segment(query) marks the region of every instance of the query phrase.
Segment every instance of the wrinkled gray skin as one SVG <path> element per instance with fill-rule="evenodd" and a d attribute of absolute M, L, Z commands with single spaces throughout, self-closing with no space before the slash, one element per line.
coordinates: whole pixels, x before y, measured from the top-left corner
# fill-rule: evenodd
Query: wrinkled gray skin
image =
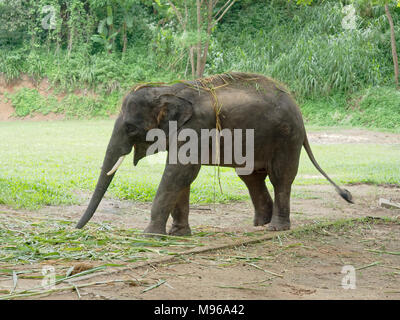
<path fill-rule="evenodd" d="M 290 201 L 291 187 L 298 170 L 300 153 L 303 146 L 316 168 L 332 183 L 339 194 L 348 202 L 352 202 L 351 194 L 347 190 L 339 188 L 321 169 L 312 154 L 307 138 L 300 110 L 292 98 L 281 85 L 263 76 L 243 73 L 232 73 L 228 76 L 216 77 L 212 81 L 214 87 L 230 83 L 216 90 L 219 102 L 222 106 L 220 117 L 222 128 L 237 129 L 254 129 L 254 170 L 252 174 L 239 176 L 248 188 L 255 209 L 254 226 L 260 226 L 268 224 L 267 228 L 274 231 L 290 229 Z M 212 129 L 216 127 L 216 118 L 212 96 L 209 91 L 193 89 L 194 82 L 174 84 L 170 86 L 144 87 L 127 95 L 124 100 L 120 114 L 116 121 L 107 149 L 99 179 L 96 188 L 86 211 L 76 227 L 81 229 L 89 220 L 96 210 L 114 175 L 106 176 L 120 156 L 129 154 L 134 146 L 134 165 L 146 155 L 147 148 L 152 142 L 146 142 L 146 132 L 153 128 L 164 129 L 168 137 L 168 121 L 177 121 L 178 131 L 184 128 L 194 129 L 200 136 L 200 129 Z M 174 222 L 168 234 L 177 235 L 190 235 L 191 231 L 188 223 L 190 186 L 199 173 L 201 164 L 170 164 L 168 160 L 151 209 L 151 220 L 144 232 L 154 234 L 166 234 L 166 223 L 171 213 Z M 265 185 L 265 178 L 268 176 L 273 186 L 275 196 L 273 201 Z M 221 166 L 225 166 L 221 152 Z M 226 166 L 239 167 L 235 164 Z"/>

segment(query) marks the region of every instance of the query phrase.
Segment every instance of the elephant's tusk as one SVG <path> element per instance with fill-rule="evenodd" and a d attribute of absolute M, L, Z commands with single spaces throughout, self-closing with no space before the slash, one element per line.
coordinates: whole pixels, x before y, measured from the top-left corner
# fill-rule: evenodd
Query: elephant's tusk
<path fill-rule="evenodd" d="M 106 174 L 109 176 L 116 172 L 122 163 L 125 157 L 125 155 L 123 156 L 121 156 L 110 171 Z"/>

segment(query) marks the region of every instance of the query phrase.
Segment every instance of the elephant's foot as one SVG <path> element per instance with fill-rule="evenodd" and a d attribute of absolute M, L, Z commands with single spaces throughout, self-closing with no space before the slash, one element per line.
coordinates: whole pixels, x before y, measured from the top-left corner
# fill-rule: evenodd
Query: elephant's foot
<path fill-rule="evenodd" d="M 191 234 L 191 230 L 189 226 L 190 225 L 174 225 L 174 223 L 168 233 L 169 235 L 178 236 L 190 236 Z"/>
<path fill-rule="evenodd" d="M 257 214 L 256 212 L 253 223 L 255 227 L 256 226 L 263 226 L 269 223 L 270 223 L 272 214 Z"/>
<path fill-rule="evenodd" d="M 158 224 L 154 223 L 151 223 L 145 228 L 144 233 L 149 237 L 153 237 L 159 235 L 166 235 L 166 230 L 165 226 L 162 226 Z"/>
<path fill-rule="evenodd" d="M 290 225 L 291 227 L 290 220 L 288 219 L 273 219 L 272 217 L 272 220 L 267 227 L 267 230 L 270 231 L 277 231 L 290 230 Z"/>

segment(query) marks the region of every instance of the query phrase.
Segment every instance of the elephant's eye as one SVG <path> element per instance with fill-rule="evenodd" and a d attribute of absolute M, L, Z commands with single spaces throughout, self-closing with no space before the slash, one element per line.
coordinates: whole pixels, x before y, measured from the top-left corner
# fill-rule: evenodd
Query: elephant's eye
<path fill-rule="evenodd" d="M 133 136 L 138 132 L 138 128 L 134 125 L 130 124 L 126 124 L 126 129 L 127 133 L 129 136 Z"/>

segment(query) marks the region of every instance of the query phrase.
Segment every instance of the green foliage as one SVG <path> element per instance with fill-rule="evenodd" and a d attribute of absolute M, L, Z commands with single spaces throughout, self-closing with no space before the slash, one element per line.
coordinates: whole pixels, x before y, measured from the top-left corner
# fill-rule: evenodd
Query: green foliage
<path fill-rule="evenodd" d="M 350 125 L 351 117 L 350 113 L 347 109 L 347 97 L 343 94 L 337 94 L 332 96 L 316 98 L 307 100 L 301 104 L 301 111 L 303 115 L 304 120 L 308 123 L 324 126 L 346 125 Z"/>
<path fill-rule="evenodd" d="M 21 53 L 17 51 L 11 52 L 4 51 L 0 51 L 0 73 L 4 75 L 4 76 L 7 81 L 11 81 L 19 78 L 22 72 L 25 71 L 25 63 L 24 57 Z"/>
<path fill-rule="evenodd" d="M 119 32 L 113 32 L 113 25 L 114 19 L 113 15 L 112 8 L 109 4 L 107 7 L 107 17 L 103 19 L 99 22 L 98 29 L 97 27 L 98 34 L 92 35 L 91 39 L 96 42 L 100 43 L 104 46 L 106 51 L 111 52 L 112 47 L 113 49 L 113 44 L 115 39 Z"/>
<path fill-rule="evenodd" d="M 79 96 L 72 94 L 66 96 L 60 103 L 59 109 L 69 118 L 90 118 L 97 117 L 104 118 L 109 116 L 118 112 L 120 107 L 121 102 L 121 98 L 118 92 L 115 92 L 110 95 L 98 97 L 83 96 Z"/>
<path fill-rule="evenodd" d="M 390 47 L 390 36 L 384 10 L 371 10 L 357 3 L 357 30 L 343 30 L 342 23 L 344 16 L 342 3 L 335 1 L 321 1 L 310 6 L 300 6 L 294 1 L 275 0 L 271 1 L 238 1 L 220 23 L 212 37 L 206 74 L 225 72 L 229 70 L 252 71 L 273 76 L 288 84 L 298 97 L 310 97 L 318 95 L 330 95 L 339 92 L 351 93 L 366 87 L 388 84 L 392 81 L 392 65 Z M 84 8 L 75 0 L 61 8 L 55 5 L 55 13 L 61 15 L 64 9 L 70 17 L 67 25 L 72 31 L 64 30 L 65 23 L 59 28 L 60 21 L 56 19 L 60 38 L 54 38 L 55 30 L 41 30 L 33 37 L 40 47 L 35 46 L 14 50 L 0 51 L 0 71 L 10 80 L 17 78 L 22 72 L 37 78 L 46 76 L 63 88 L 72 89 L 81 85 L 109 92 L 131 87 L 135 82 L 179 78 L 189 75 L 187 48 L 197 42 L 197 34 L 190 31 L 183 33 L 178 32 L 176 23 L 172 19 L 174 15 L 165 0 L 156 5 L 157 14 L 149 14 L 150 2 L 126 1 L 90 1 L 90 8 Z M 31 9 L 39 12 L 44 3 L 40 2 Z M 129 43 L 123 55 L 124 35 Z M 400 17 L 398 10 L 393 10 L 394 19 Z M 39 22 L 43 17 L 42 13 L 38 15 Z M 29 28 L 22 23 L 20 28 Z"/>
<path fill-rule="evenodd" d="M 21 6 L 20 0 L 0 4 L 0 33 L 9 40 L 0 43 L 0 72 L 7 81 L 17 80 L 23 73 L 35 79 L 47 77 L 52 85 L 68 92 L 66 98 L 56 105 L 51 96 L 40 97 L 37 92 L 27 90 L 13 97 L 13 104 L 19 108 L 15 113 L 22 116 L 34 112 L 66 112 L 69 117 L 103 117 L 118 109 L 119 100 L 136 82 L 151 81 L 169 81 L 180 78 L 186 78 L 192 72 L 187 55 L 187 49 L 199 40 L 194 24 L 185 34 L 180 31 L 173 11 L 167 1 L 105 0 L 89 0 L 85 5 L 79 0 L 68 1 L 40 0 L 27 7 Z M 343 5 L 350 3 L 331 0 L 315 1 L 309 6 L 298 5 L 299 1 L 276 0 L 266 1 L 262 0 L 246 1 L 236 2 L 215 28 L 211 39 L 205 75 L 226 72 L 230 70 L 255 72 L 271 76 L 285 82 L 303 106 L 303 112 L 310 123 L 362 125 L 376 126 L 394 129 L 398 127 L 395 121 L 400 111 L 394 104 L 395 98 L 389 86 L 393 81 L 393 65 L 391 52 L 389 27 L 383 6 L 372 6 L 370 1 L 355 1 L 357 29 L 347 31 L 341 26 L 344 16 Z M 384 104 L 373 103 L 364 105 L 367 111 L 362 112 L 348 108 L 354 97 L 368 95 L 368 100 L 376 91 L 381 92 L 384 87 L 391 99 L 388 103 L 385 95 L 375 96 L 390 105 L 387 112 L 393 116 L 390 122 L 385 112 L 379 111 L 380 116 L 373 117 L 373 107 Z M 40 11 L 47 4 L 53 6 L 57 18 L 53 29 L 42 29 L 41 22 L 50 13 Z M 88 88 L 96 93 L 96 98 L 69 96 L 75 89 Z M 400 10 L 392 5 L 391 10 L 395 21 L 400 20 Z M 15 18 L 15 24 L 6 23 L 7 15 Z M 22 39 L 16 35 L 21 31 L 25 32 Z M 395 25 L 396 32 L 400 32 L 400 26 Z"/>
<path fill-rule="evenodd" d="M 0 204 L 6 204 L 14 207 L 15 208 L 25 208 L 36 209 L 46 205 L 53 205 L 72 204 L 77 202 L 72 194 L 66 194 L 60 185 L 56 185 L 48 180 L 27 181 L 21 177 L 14 177 L 6 179 L 0 177 Z"/>
<path fill-rule="evenodd" d="M 366 87 L 392 82 L 392 61 L 388 25 L 383 11 L 376 11 L 372 17 L 367 17 L 363 20 L 359 17 L 359 27 L 354 30 L 344 30 L 342 26 L 344 15 L 342 11 L 343 5 L 336 1 L 324 1 L 312 6 L 298 6 L 289 3 L 285 8 L 278 0 L 267 3 L 257 2 L 235 11 L 228 16 L 214 39 L 208 71 L 212 73 L 230 70 L 252 71 L 270 75 L 288 84 L 297 97 L 303 98 L 319 95 L 330 95 L 336 92 L 350 93 Z"/>
<path fill-rule="evenodd" d="M 12 103 L 15 108 L 15 115 L 22 117 L 26 116 L 35 112 L 39 112 L 45 115 L 52 111 L 56 112 L 60 111 L 57 108 L 57 99 L 53 97 L 44 97 L 35 89 L 21 88 L 16 94 L 10 95 L 10 99 Z"/>
<path fill-rule="evenodd" d="M 399 129 L 400 127 L 400 92 L 394 88 L 388 87 L 382 87 L 380 88 L 373 88 L 365 90 L 362 94 L 361 100 L 359 103 L 359 110 L 354 116 L 353 124 L 354 122 L 361 126 L 368 127 Z"/>
<path fill-rule="evenodd" d="M 301 109 L 304 119 L 309 123 L 325 126 L 349 126 L 390 129 L 398 131 L 400 128 L 400 92 L 394 88 L 390 87 L 373 87 L 353 94 L 349 97 L 342 93 L 338 93 L 331 96 L 308 99 L 301 104 Z"/>
<path fill-rule="evenodd" d="M 40 113 L 45 115 L 51 112 L 64 114 L 68 118 L 104 118 L 109 116 L 118 112 L 121 102 L 121 95 L 116 91 L 108 95 L 94 96 L 87 96 L 77 95 L 72 93 L 67 95 L 61 99 L 52 94 L 42 95 L 35 89 L 22 88 L 14 94 L 7 94 L 6 96 L 12 103 L 15 109 L 15 114 L 20 117 L 24 117 L 31 114 Z"/>
<path fill-rule="evenodd" d="M 379 52 L 371 42 L 372 38 L 368 35 L 355 31 L 351 34 L 344 34 L 340 36 L 325 36 L 317 37 L 308 40 L 304 39 L 297 41 L 294 47 L 288 52 L 281 55 L 271 67 L 271 74 L 278 79 L 285 79 L 297 95 L 302 97 L 307 96 L 329 95 L 335 92 L 346 92 L 350 93 L 360 89 L 368 85 L 375 85 L 383 82 L 388 74 L 388 66 L 381 67 L 376 61 L 376 56 Z"/>

